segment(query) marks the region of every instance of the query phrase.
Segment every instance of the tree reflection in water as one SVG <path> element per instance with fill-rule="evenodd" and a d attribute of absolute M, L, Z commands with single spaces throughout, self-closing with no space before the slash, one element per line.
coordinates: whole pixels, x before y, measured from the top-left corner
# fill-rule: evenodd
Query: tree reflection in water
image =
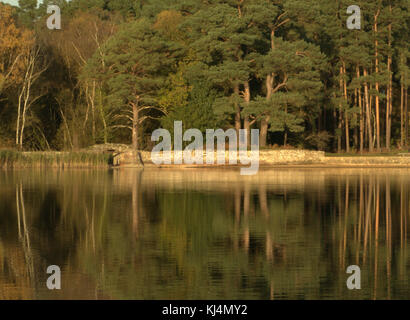
<path fill-rule="evenodd" d="M 240 176 L 237 171 L 219 170 L 122 170 L 14 171 L 0 172 L 0 299 L 24 298 L 63 299 L 287 299 L 323 299 L 327 298 L 356 299 L 410 299 L 409 276 L 410 251 L 408 245 L 410 171 L 405 169 L 325 169 L 319 170 L 287 169 L 262 171 L 256 176 Z M 46 267 L 54 263 L 62 268 L 62 291 L 49 291 L 46 287 Z M 362 272 L 362 290 L 351 291 L 346 288 L 346 267 L 353 264 L 360 265 Z"/>

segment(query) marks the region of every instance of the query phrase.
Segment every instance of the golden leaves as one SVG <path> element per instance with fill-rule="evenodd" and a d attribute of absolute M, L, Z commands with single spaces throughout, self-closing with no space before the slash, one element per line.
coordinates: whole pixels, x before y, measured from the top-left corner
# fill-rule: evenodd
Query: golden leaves
<path fill-rule="evenodd" d="M 32 31 L 17 26 L 14 17 L 14 9 L 8 5 L 0 4 L 0 92 L 9 86 L 21 82 L 24 75 L 25 65 L 25 59 L 28 55 L 31 47 L 34 45 L 35 39 Z"/>

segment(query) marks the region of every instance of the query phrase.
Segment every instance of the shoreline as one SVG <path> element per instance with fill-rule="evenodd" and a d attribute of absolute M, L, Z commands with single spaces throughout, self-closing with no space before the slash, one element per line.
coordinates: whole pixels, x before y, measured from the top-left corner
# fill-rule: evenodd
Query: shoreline
<path fill-rule="evenodd" d="M 113 162 L 113 154 L 102 152 L 60 152 L 56 151 L 42 152 L 26 152 L 11 150 L 0 150 L 0 169 L 10 169 L 33 168 L 107 168 L 111 166 Z"/>
<path fill-rule="evenodd" d="M 50 152 L 27 152 L 4 150 L 0 150 L 0 169 L 48 168 L 92 168 L 107 168 L 120 169 L 133 168 L 178 169 L 182 170 L 191 169 L 237 169 L 250 167 L 248 165 L 234 164 L 236 165 L 222 164 L 165 164 L 157 165 L 151 162 L 151 153 L 146 151 L 139 151 L 140 159 L 139 163 L 135 163 L 135 158 L 130 151 L 122 152 L 108 151 L 90 151 L 68 152 L 48 151 Z M 291 168 L 300 169 L 349 168 L 410 168 L 410 154 L 396 155 L 343 156 L 338 154 L 329 156 L 323 152 L 304 150 L 264 150 L 260 152 L 259 170 Z"/>
<path fill-rule="evenodd" d="M 286 169 L 290 168 L 299 169 L 333 169 L 354 168 L 363 169 L 382 168 L 391 169 L 398 168 L 402 169 L 409 168 L 410 170 L 410 164 L 394 164 L 396 165 L 388 164 L 342 164 L 338 165 L 332 164 L 277 164 L 273 165 L 262 165 L 258 168 L 261 170 L 278 169 Z M 133 165 L 129 164 L 129 165 L 112 166 L 111 168 L 116 169 L 133 169 L 137 168 L 158 169 L 178 169 L 182 170 L 193 169 L 222 169 L 220 170 L 239 169 L 245 166 L 231 165 L 164 165 L 158 165 L 148 164 L 143 166 L 139 165 Z"/>

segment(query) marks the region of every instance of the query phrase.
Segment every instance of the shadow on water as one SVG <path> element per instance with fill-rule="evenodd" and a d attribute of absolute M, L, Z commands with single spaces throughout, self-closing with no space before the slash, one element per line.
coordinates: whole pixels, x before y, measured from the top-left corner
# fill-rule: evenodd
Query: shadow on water
<path fill-rule="evenodd" d="M 409 276 L 410 254 L 409 246 L 409 205 L 410 171 L 405 169 L 325 169 L 317 170 L 289 169 L 262 171 L 256 176 L 240 176 L 238 171 L 202 170 L 128 170 L 0 171 L 0 299 L 290 299 L 410 299 Z M 62 271 L 62 290 L 49 291 L 46 287 L 48 265 L 59 265 Z M 346 268 L 350 265 L 361 266 L 361 290 L 348 290 Z"/>

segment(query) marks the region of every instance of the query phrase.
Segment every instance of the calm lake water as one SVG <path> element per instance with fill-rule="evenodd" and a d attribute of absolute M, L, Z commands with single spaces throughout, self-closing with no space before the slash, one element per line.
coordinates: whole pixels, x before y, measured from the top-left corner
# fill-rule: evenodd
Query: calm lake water
<path fill-rule="evenodd" d="M 154 170 L 123 169 L 119 170 L 44 170 L 0 171 L 0 299 L 410 299 L 410 169 L 284 169 L 261 171 L 255 176 L 241 176 L 237 170 L 190 169 L 184 170 Z M 48 265 L 61 266 L 62 290 L 47 290 Z M 346 268 L 350 265 L 361 266 L 361 290 L 348 290 Z"/>

